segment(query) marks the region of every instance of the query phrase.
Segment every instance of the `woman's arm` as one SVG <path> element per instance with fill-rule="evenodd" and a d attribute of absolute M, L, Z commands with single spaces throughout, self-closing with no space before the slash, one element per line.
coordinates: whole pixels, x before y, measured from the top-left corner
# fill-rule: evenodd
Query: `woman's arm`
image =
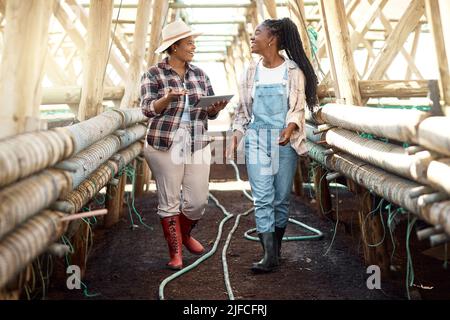
<path fill-rule="evenodd" d="M 296 75 L 293 83 L 297 84 L 290 89 L 289 98 L 290 103 L 292 103 L 289 108 L 286 118 L 286 129 L 283 130 L 280 135 L 279 142 L 280 145 L 286 145 L 290 140 L 292 133 L 297 130 L 304 130 L 305 122 L 305 92 L 304 88 L 305 80 L 303 73 L 299 70 L 294 74 Z"/>
<path fill-rule="evenodd" d="M 159 88 L 158 83 L 154 75 L 153 75 L 148 71 L 142 75 L 141 80 L 141 109 L 143 114 L 149 118 L 152 118 L 160 114 L 161 110 L 159 107 L 157 111 L 155 108 L 155 103 L 157 100 L 157 96 Z"/>
<path fill-rule="evenodd" d="M 179 91 L 175 91 L 171 88 L 168 88 L 165 95 L 158 99 L 158 94 L 159 88 L 158 83 L 155 77 L 149 73 L 151 72 L 147 72 L 142 76 L 141 83 L 141 106 L 143 114 L 150 118 L 154 117 L 161 114 L 169 105 L 173 101 L 177 99 L 181 96 L 185 94 L 184 90 Z"/>

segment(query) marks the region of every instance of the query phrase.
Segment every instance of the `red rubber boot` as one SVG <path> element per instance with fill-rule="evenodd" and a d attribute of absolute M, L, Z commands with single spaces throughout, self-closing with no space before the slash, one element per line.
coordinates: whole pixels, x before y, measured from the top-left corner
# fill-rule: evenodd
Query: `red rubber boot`
<path fill-rule="evenodd" d="M 200 244 L 200 242 L 195 239 L 191 236 L 191 232 L 197 223 L 197 221 L 191 220 L 188 218 L 182 213 L 180 213 L 180 219 L 182 239 L 182 242 L 191 253 L 199 255 L 203 253 L 205 251 L 204 247 Z"/>
<path fill-rule="evenodd" d="M 167 263 L 168 268 L 175 270 L 179 270 L 183 268 L 182 255 L 182 241 L 179 215 L 175 216 L 172 216 L 161 219 L 161 222 L 165 238 L 168 244 L 170 257 L 171 260 Z"/>

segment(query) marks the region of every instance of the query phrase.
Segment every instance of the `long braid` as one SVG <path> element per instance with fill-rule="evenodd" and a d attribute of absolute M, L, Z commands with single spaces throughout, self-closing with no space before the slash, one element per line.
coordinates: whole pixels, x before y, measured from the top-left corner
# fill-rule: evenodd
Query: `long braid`
<path fill-rule="evenodd" d="M 281 19 L 268 19 L 263 22 L 263 25 L 267 27 L 273 35 L 278 38 L 278 42 L 279 50 L 285 50 L 289 58 L 294 61 L 303 72 L 306 79 L 305 88 L 306 102 L 308 107 L 312 112 L 314 107 L 318 104 L 316 92 L 317 88 L 318 80 L 313 67 L 307 57 L 296 25 L 291 19 L 287 18 Z"/>

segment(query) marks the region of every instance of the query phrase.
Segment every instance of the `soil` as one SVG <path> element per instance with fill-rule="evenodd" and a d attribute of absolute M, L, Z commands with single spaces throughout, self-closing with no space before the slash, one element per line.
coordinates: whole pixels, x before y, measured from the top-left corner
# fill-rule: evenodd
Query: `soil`
<path fill-rule="evenodd" d="M 249 300 L 346 299 L 380 300 L 391 299 L 405 299 L 404 275 L 400 273 L 397 277 L 381 277 L 381 290 L 369 290 L 366 283 L 368 277 L 362 256 L 360 243 L 352 234 L 354 211 L 354 196 L 344 189 L 336 190 L 332 189 L 334 205 L 336 205 L 336 191 L 339 199 L 339 211 L 343 222 L 339 224 L 333 242 L 333 237 L 336 224 L 333 220 L 319 216 L 309 191 L 302 197 L 292 195 L 291 208 L 291 217 L 322 231 L 324 236 L 321 240 L 283 242 L 281 266 L 274 273 L 254 275 L 250 270 L 251 263 L 261 258 L 262 249 L 258 242 L 246 240 L 243 236 L 245 231 L 254 227 L 254 218 L 252 214 L 243 217 L 232 239 L 227 256 L 231 284 L 236 299 Z M 136 227 L 132 228 L 128 213 L 111 229 L 96 228 L 93 247 L 89 257 L 84 281 L 90 294 L 97 293 L 96 297 L 86 297 L 81 290 L 69 290 L 65 288 L 64 274 L 56 275 L 50 286 L 49 299 L 127 299 L 146 300 L 158 299 L 159 284 L 174 272 L 165 268 L 168 257 L 168 250 L 156 212 L 157 200 L 155 192 L 150 192 L 136 200 L 136 207 L 151 230 L 144 226 L 133 216 Z M 215 254 L 196 268 L 171 282 L 166 287 L 164 293 L 166 299 L 219 300 L 228 299 L 225 287 L 221 257 L 223 245 L 235 221 L 235 217 L 225 224 L 220 242 Z M 417 295 L 423 298 L 443 297 L 448 290 L 448 272 L 443 270 L 442 263 L 430 258 L 425 257 L 426 268 L 416 254 L 415 258 L 418 265 L 417 276 L 428 284 L 438 285 L 434 291 L 434 295 Z M 204 244 L 207 251 L 211 250 L 218 231 L 218 226 L 224 216 L 211 199 L 203 218 L 193 231 L 193 235 Z M 242 213 L 253 205 L 240 191 L 211 191 L 213 195 L 232 213 Z M 234 180 L 234 171 L 230 165 L 212 165 L 211 181 Z M 287 236 L 311 233 L 290 223 L 286 232 Z M 190 265 L 198 258 L 184 249 L 184 265 Z M 240 166 L 242 178 L 246 180 L 245 167 Z M 433 276 L 427 275 L 427 269 L 433 269 Z"/>

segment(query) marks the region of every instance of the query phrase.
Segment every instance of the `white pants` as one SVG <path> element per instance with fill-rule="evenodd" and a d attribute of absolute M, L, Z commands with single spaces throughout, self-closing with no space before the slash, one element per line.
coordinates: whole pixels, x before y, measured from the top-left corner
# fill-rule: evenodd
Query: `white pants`
<path fill-rule="evenodd" d="M 182 123 L 175 134 L 172 146 L 168 151 L 159 151 L 146 143 L 144 150 L 144 155 L 155 179 L 156 183 L 158 198 L 158 215 L 162 218 L 177 215 L 181 210 L 190 220 L 198 220 L 203 216 L 208 199 L 210 166 L 211 160 L 211 152 L 209 143 L 206 147 L 191 154 L 190 148 L 191 138 L 188 128 Z M 182 198 L 179 192 L 182 186 Z"/>

